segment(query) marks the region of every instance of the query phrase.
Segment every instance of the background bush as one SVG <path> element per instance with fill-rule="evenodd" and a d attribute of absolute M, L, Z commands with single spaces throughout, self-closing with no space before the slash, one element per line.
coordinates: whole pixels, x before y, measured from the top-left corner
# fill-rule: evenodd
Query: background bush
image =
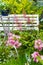
<path fill-rule="evenodd" d="M 6 9 L 10 9 L 10 14 L 24 14 L 22 13 L 26 14 L 24 13 L 29 14 L 41 14 L 42 10 L 43 10 L 43 6 L 41 7 L 37 6 L 39 5 L 37 4 L 32 0 L 33 1 L 27 0 L 2 0 L 0 3 L 1 5 L 0 4 L 0 9 L 4 9 L 3 8 Z M 3 2 L 5 6 L 2 8 L 2 6 L 1 2 L 2 4 Z"/>

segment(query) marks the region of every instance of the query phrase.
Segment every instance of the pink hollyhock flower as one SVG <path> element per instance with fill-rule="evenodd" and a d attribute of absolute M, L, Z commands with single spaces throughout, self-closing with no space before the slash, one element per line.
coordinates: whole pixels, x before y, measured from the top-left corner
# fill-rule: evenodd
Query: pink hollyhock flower
<path fill-rule="evenodd" d="M 19 48 L 21 45 L 22 44 L 17 41 L 13 40 L 7 40 L 6 45 L 7 47 L 9 45 L 14 47 Z"/>
<path fill-rule="evenodd" d="M 10 45 L 11 46 L 18 48 L 21 46 L 21 43 L 18 42 L 19 37 L 20 39 L 20 36 L 10 33 L 9 32 L 8 40 L 6 42 L 6 46 Z M 17 40 L 14 40 L 14 36 L 15 38 L 16 36 Z"/>
<path fill-rule="evenodd" d="M 15 44 L 16 48 L 19 48 L 21 45 L 22 44 L 17 41 L 16 40 L 14 46 Z"/>
<path fill-rule="evenodd" d="M 42 50 L 43 46 L 43 44 L 41 40 L 39 39 L 37 40 L 35 40 L 34 48 L 39 50 L 40 52 Z"/>
<path fill-rule="evenodd" d="M 15 42 L 14 40 L 7 40 L 6 45 L 8 46 L 9 45 L 13 46 Z"/>
<path fill-rule="evenodd" d="M 40 56 L 38 52 L 34 52 L 32 55 L 33 60 L 36 62 L 38 62 L 38 61 L 37 57 Z"/>

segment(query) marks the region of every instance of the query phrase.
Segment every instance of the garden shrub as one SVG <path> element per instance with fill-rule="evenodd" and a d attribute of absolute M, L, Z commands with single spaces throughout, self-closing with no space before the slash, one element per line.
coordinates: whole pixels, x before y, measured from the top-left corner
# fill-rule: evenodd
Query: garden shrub
<path fill-rule="evenodd" d="M 37 6 L 37 4 L 35 4 L 35 2 L 32 0 L 33 1 L 25 0 L 20 0 L 22 1 L 16 0 L 2 0 L 2 2 L 0 2 L 0 3 L 5 2 L 3 3 L 7 4 L 2 8 L 2 5 L 0 5 L 1 10 L 2 9 L 4 8 L 5 10 L 6 5 L 8 9 L 10 9 L 10 14 L 22 14 L 26 13 L 27 14 L 39 14 L 40 15 L 43 10 L 43 6 L 41 7 Z M 34 3 L 34 4 L 33 4 L 33 3 Z"/>

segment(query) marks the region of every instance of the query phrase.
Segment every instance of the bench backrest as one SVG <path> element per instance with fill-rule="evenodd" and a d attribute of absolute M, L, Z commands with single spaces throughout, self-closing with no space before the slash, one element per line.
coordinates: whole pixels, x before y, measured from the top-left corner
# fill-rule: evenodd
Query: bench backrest
<path fill-rule="evenodd" d="M 19 15 L 14 15 L 2 16 L 0 14 L 0 30 L 4 30 L 5 28 L 8 29 L 13 30 L 11 29 L 16 30 L 20 30 L 18 29 L 27 30 L 39 30 L 38 26 L 39 24 L 39 16 L 37 15 L 26 15 L 23 14 Z M 4 28 L 3 29 L 3 27 L 4 27 Z"/>

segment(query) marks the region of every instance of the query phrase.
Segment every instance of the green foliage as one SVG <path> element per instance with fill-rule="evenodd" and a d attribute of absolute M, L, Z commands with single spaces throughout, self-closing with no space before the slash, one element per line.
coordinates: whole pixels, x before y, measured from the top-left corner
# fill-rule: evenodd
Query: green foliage
<path fill-rule="evenodd" d="M 43 9 L 43 7 L 36 6 L 38 5 L 36 4 L 35 3 L 33 0 L 32 1 L 26 0 L 20 0 L 22 1 L 18 0 L 2 0 L 2 2 L 0 2 L 0 3 L 4 3 L 3 7 L 1 4 L 0 7 L 2 9 L 8 9 L 6 8 L 10 9 L 10 14 L 24 14 L 22 13 L 31 14 L 39 14 L 40 15 Z M 34 3 L 34 4 L 33 5 L 33 3 Z"/>
<path fill-rule="evenodd" d="M 4 42 L 2 37 L 1 39 L 0 37 L 0 45 L 1 43 L 0 47 L 0 54 L 1 64 L 0 65 L 24 65 L 27 61 L 26 57 L 25 56 L 25 52 L 28 56 L 32 56 L 31 55 L 34 51 L 35 50 L 34 47 L 34 42 L 35 40 L 40 38 L 41 39 L 43 40 L 43 30 L 41 28 L 40 31 L 34 31 L 36 30 L 32 31 L 12 31 L 12 33 L 19 35 L 21 36 L 19 37 L 21 37 L 19 41 L 21 41 L 22 45 L 21 47 L 17 49 L 18 51 L 19 57 L 16 56 L 15 54 L 16 54 L 14 49 L 10 47 L 6 47 L 5 44 L 5 39 Z M 42 63 L 42 61 L 39 63 L 37 63 L 33 62 L 33 59 L 30 64 L 31 65 L 31 64 L 34 65 L 42 65 L 40 63 Z M 15 55 L 13 57 L 13 54 L 10 58 L 9 56 L 9 52 L 11 55 L 10 51 L 13 51 L 11 52 Z M 43 55 L 42 51 L 39 53 L 42 53 Z M 2 44 L 1 41 L 3 41 Z M 6 39 L 7 39 L 7 38 L 6 37 Z"/>

